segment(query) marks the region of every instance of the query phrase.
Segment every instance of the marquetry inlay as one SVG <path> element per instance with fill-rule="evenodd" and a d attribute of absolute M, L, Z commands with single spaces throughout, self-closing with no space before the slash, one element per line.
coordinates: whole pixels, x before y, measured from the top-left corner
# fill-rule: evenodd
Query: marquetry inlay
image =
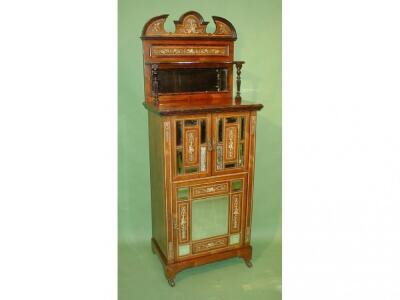
<path fill-rule="evenodd" d="M 200 129 L 197 128 L 193 129 L 185 129 L 185 136 L 184 161 L 184 165 L 186 166 L 193 165 L 197 165 L 199 161 L 199 153 L 198 144 L 199 134 L 199 130 Z"/>
<path fill-rule="evenodd" d="M 194 160 L 194 134 L 193 132 L 189 132 L 188 135 L 188 154 L 189 162 L 193 162 Z"/>
<path fill-rule="evenodd" d="M 234 144 L 234 130 L 235 129 L 232 128 L 228 129 L 228 158 L 231 159 L 233 158 Z"/>
<path fill-rule="evenodd" d="M 237 145 L 238 135 L 238 127 L 236 126 L 226 126 L 225 129 L 225 160 L 228 161 L 233 161 L 237 159 L 237 151 L 238 143 Z"/>
<path fill-rule="evenodd" d="M 192 191 L 192 197 L 198 197 L 213 194 L 211 195 L 216 194 L 229 192 L 229 184 L 226 182 L 222 183 L 209 185 L 206 186 L 203 186 L 193 187 L 191 191 Z"/>
<path fill-rule="evenodd" d="M 256 114 L 263 106 L 241 102 L 242 67 L 245 62 L 236 60 L 234 54 L 236 31 L 230 21 L 220 17 L 212 17 L 215 27 L 207 28 L 209 23 L 196 11 L 187 11 L 176 21 L 170 20 L 173 30 L 166 26 L 167 14 L 156 16 L 147 21 L 141 32 L 144 79 L 145 108 L 149 111 L 148 122 L 150 168 L 152 227 L 152 249 L 160 258 L 169 284 L 173 287 L 176 273 L 184 269 L 234 257 L 243 258 L 249 267 L 252 255 L 251 232 L 254 181 Z"/>
<path fill-rule="evenodd" d="M 176 23 L 176 29 L 175 33 L 180 34 L 206 34 L 206 30 L 207 24 L 208 22 L 204 24 L 204 23 L 198 16 L 190 14 L 183 18 L 183 22 L 182 20 L 181 23 L 182 24 Z"/>
<path fill-rule="evenodd" d="M 238 232 L 239 232 L 240 228 L 240 205 L 241 199 L 240 194 L 234 194 L 232 195 L 231 204 L 231 233 Z"/>
<path fill-rule="evenodd" d="M 227 24 L 220 21 L 215 20 L 216 27 L 215 34 L 225 35 L 229 35 L 233 32 L 232 31 Z"/>
<path fill-rule="evenodd" d="M 201 152 L 200 155 L 200 171 L 202 172 L 206 171 L 206 165 L 207 155 L 207 151 L 206 147 L 202 146 L 200 151 Z"/>
<path fill-rule="evenodd" d="M 236 38 L 236 31 L 230 22 L 223 18 L 214 16 L 212 17 L 215 24 L 215 29 L 214 33 L 208 33 L 206 30 L 209 22 L 204 22 L 202 16 L 196 12 L 188 12 L 180 17 L 179 21 L 174 21 L 175 25 L 175 32 L 167 32 L 164 27 L 164 23 L 169 15 L 163 15 L 152 19 L 146 24 L 142 33 L 144 37 L 147 36 L 152 37 L 150 36 L 175 37 L 180 37 L 184 36 L 193 37 L 207 37 L 212 38 L 225 37 Z"/>
<path fill-rule="evenodd" d="M 156 20 L 149 25 L 146 31 L 146 35 L 158 35 L 167 34 L 167 33 L 164 28 L 164 25 L 166 18 L 164 19 L 160 19 Z"/>
<path fill-rule="evenodd" d="M 179 205 L 179 225 L 180 241 L 183 242 L 188 241 L 188 207 L 189 207 L 187 203 Z"/>
<path fill-rule="evenodd" d="M 152 46 L 150 49 L 150 56 L 155 56 L 159 57 L 166 56 L 229 56 L 229 46 Z"/>
<path fill-rule="evenodd" d="M 206 251 L 215 249 L 227 246 L 228 242 L 227 236 L 222 238 L 212 240 L 204 241 L 205 242 L 194 243 L 192 247 L 193 254 Z"/>

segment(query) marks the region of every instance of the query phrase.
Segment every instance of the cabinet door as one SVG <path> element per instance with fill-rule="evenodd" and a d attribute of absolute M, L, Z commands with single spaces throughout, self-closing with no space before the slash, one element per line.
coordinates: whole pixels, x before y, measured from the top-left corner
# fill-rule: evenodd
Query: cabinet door
<path fill-rule="evenodd" d="M 194 182 L 182 182 L 175 184 L 173 189 L 174 205 L 174 219 L 176 254 L 176 260 L 182 260 L 196 256 L 219 252 L 232 248 L 243 246 L 243 237 L 245 218 L 246 175 L 237 175 L 229 178 L 218 180 L 201 180 Z"/>
<path fill-rule="evenodd" d="M 172 167 L 174 180 L 197 178 L 211 175 L 211 152 L 212 148 L 211 141 L 211 114 L 204 114 L 202 115 L 176 116 L 172 118 L 172 130 L 173 134 L 172 153 Z"/>
<path fill-rule="evenodd" d="M 223 174 L 241 172 L 247 169 L 248 159 L 248 147 L 249 135 L 248 133 L 249 115 L 246 111 L 242 113 L 233 113 L 213 114 L 213 146 L 214 150 L 213 157 L 213 174 Z"/>

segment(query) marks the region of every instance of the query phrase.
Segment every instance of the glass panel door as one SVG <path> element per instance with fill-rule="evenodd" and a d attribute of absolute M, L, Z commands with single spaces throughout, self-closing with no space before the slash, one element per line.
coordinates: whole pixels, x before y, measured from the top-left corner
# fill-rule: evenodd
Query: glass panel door
<path fill-rule="evenodd" d="M 248 136 L 248 123 L 249 117 L 248 113 L 242 113 L 238 114 L 219 114 L 213 115 L 214 133 L 214 140 L 213 173 L 229 173 L 240 172 L 247 168 Z"/>
<path fill-rule="evenodd" d="M 176 258 L 180 260 L 196 255 L 200 255 L 212 251 L 223 251 L 228 248 L 239 247 L 242 245 L 244 224 L 243 215 L 245 205 L 246 185 L 246 176 L 236 176 L 229 179 L 199 181 L 193 182 L 182 182 L 175 184 L 173 190 L 175 202 L 175 226 L 177 251 Z"/>
<path fill-rule="evenodd" d="M 228 232 L 229 204 L 229 195 L 225 194 L 224 195 L 214 196 L 205 198 L 198 200 L 192 202 L 192 240 L 194 241 L 216 236 L 227 234 Z"/>
<path fill-rule="evenodd" d="M 207 176 L 211 174 L 211 129 L 211 119 L 210 115 L 197 115 L 195 116 L 178 116 L 173 118 L 173 156 L 172 167 L 174 175 L 174 179 L 179 178 L 186 179 L 186 178 Z"/>

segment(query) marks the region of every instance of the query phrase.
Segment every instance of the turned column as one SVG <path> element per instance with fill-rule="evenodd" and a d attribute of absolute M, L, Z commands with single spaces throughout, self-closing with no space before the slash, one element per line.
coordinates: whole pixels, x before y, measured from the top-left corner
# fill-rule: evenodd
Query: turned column
<path fill-rule="evenodd" d="M 236 71 L 237 77 L 236 81 L 237 87 L 237 91 L 235 99 L 235 101 L 238 104 L 242 103 L 241 102 L 241 94 L 240 90 L 241 86 L 241 72 L 242 66 L 244 63 L 244 61 L 235 61 L 234 63 L 236 66 Z"/>
<path fill-rule="evenodd" d="M 153 104 L 155 105 L 159 105 L 158 91 L 159 87 L 158 73 L 158 69 L 159 65 L 157 64 L 152 64 L 151 67 L 151 74 L 152 86 Z"/>

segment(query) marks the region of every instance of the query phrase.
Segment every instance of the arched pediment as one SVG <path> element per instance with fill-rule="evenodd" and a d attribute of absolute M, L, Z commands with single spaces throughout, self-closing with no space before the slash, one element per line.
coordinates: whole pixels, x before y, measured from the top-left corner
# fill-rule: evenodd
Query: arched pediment
<path fill-rule="evenodd" d="M 221 17 L 214 16 L 212 17 L 216 28 L 214 33 L 207 33 L 206 29 L 209 22 L 205 22 L 200 14 L 194 11 L 189 11 L 184 14 L 176 21 L 174 21 L 175 27 L 175 32 L 167 32 L 164 27 L 165 22 L 168 16 L 168 14 L 163 15 L 150 19 L 145 25 L 142 32 L 142 38 L 177 38 L 221 38 L 236 39 L 236 31 L 233 25 L 227 20 Z"/>

